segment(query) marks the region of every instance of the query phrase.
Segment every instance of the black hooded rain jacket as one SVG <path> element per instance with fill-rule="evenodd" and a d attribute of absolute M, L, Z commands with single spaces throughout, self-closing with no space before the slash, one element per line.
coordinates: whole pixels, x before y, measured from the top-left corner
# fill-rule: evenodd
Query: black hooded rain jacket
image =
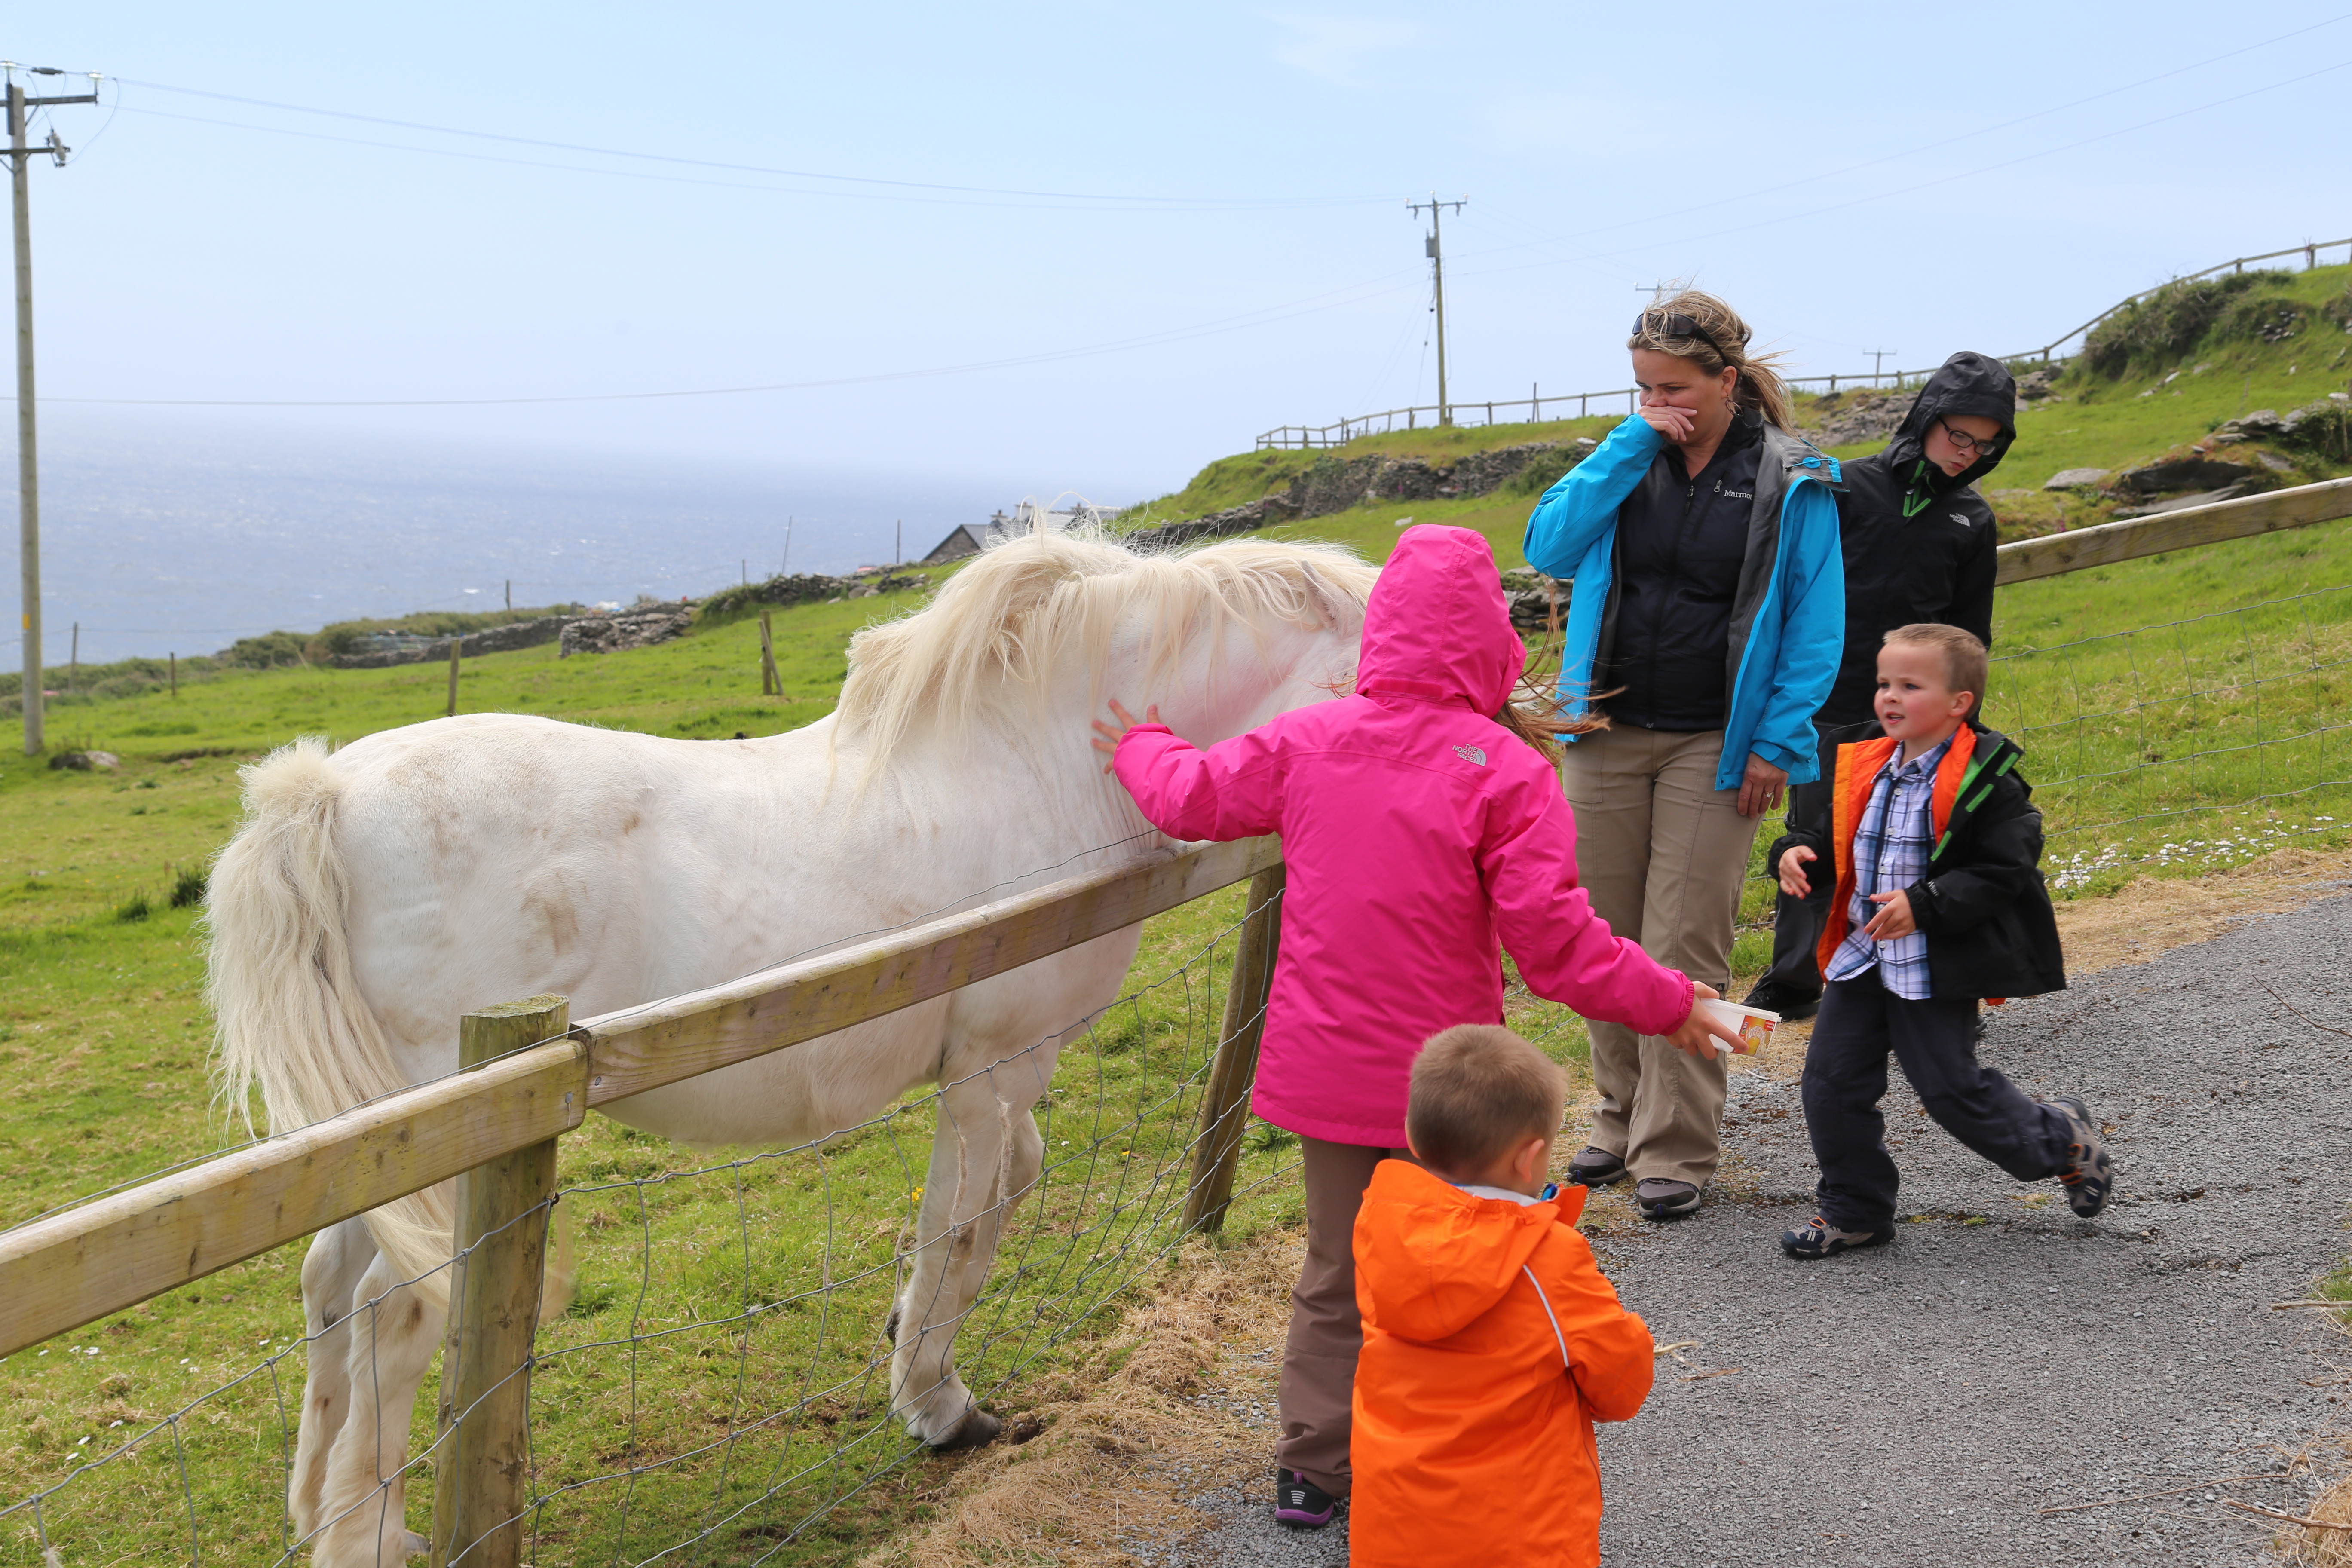
<path fill-rule="evenodd" d="M 2015 384 L 2005 365 L 1987 356 L 1965 351 L 1953 355 L 1926 384 L 1885 450 L 1843 466 L 1847 489 L 1838 497 L 1847 605 L 1846 638 L 1839 674 L 1815 721 L 1824 730 L 1872 720 L 1878 653 L 1885 631 L 1920 622 L 1956 625 L 1990 644 L 1997 539 L 1992 511 L 1972 486 L 1995 467 L 2014 440 Z M 1934 420 L 1942 416 L 1983 416 L 2000 427 L 1992 453 L 1949 478 L 1924 458 L 1924 446 Z"/>

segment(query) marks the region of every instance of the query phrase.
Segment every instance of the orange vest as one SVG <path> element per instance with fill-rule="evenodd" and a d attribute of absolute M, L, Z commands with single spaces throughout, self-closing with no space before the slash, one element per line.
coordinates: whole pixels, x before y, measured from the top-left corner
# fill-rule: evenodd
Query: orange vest
<path fill-rule="evenodd" d="M 1817 965 L 1825 975 L 1851 927 L 1848 911 L 1854 891 L 1853 841 L 1878 774 L 1898 746 L 1895 740 L 1884 737 L 1839 746 L 1832 789 L 1832 847 L 1836 875 L 1835 891 L 1817 951 Z M 1931 832 L 1936 842 L 1940 843 L 1975 749 L 1976 732 L 1965 722 L 1958 727 L 1937 771 L 1931 800 Z"/>

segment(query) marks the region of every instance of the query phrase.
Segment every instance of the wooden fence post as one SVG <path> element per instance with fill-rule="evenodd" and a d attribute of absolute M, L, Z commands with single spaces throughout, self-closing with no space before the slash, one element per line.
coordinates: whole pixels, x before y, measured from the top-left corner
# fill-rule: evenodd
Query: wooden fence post
<path fill-rule="evenodd" d="M 524 1531 L 520 1517 L 527 1493 L 529 1374 L 555 1190 L 556 1141 L 551 1138 L 478 1166 L 457 1178 L 455 1263 L 436 1426 L 439 1431 L 431 1538 L 431 1568 L 512 1568 L 520 1562 Z M 567 998 L 543 995 L 466 1015 L 461 1021 L 460 1068 L 468 1069 L 562 1034 L 569 1026 Z"/>
<path fill-rule="evenodd" d="M 1280 899 L 1286 882 L 1286 868 L 1279 863 L 1254 876 L 1247 893 L 1247 914 L 1237 939 L 1217 1049 L 1201 1113 L 1201 1131 L 1183 1221 L 1184 1230 L 1221 1231 L 1231 1199 L 1261 1040 L 1266 1001 L 1280 943 Z"/>
<path fill-rule="evenodd" d="M 780 696 L 783 694 L 773 652 L 771 612 L 762 612 L 760 618 L 762 696 Z"/>
<path fill-rule="evenodd" d="M 447 716 L 456 716 L 457 710 L 461 645 L 461 638 L 453 637 L 449 645 Z"/>

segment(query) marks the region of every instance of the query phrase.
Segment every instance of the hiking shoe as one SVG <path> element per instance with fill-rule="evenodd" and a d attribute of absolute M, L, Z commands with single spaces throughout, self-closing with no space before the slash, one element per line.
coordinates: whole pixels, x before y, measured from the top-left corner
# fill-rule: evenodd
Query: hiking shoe
<path fill-rule="evenodd" d="M 1703 1189 L 1691 1184 L 1665 1179 L 1644 1179 L 1637 1183 L 1635 1192 L 1636 1202 L 1645 1218 L 1659 1221 L 1684 1216 L 1696 1212 L 1701 1205 Z"/>
<path fill-rule="evenodd" d="M 1792 992 L 1770 981 L 1762 981 L 1750 990 L 1740 1005 L 1778 1013 L 1783 1022 L 1794 1022 L 1813 1016 L 1818 1011 L 1821 1000 L 1818 994 L 1808 996 Z"/>
<path fill-rule="evenodd" d="M 2112 1163 L 2097 1125 L 2084 1100 L 2075 1097 L 2062 1097 L 2048 1102 L 2063 1111 L 2072 1125 L 2069 1163 L 2057 1176 L 2064 1186 L 2070 1208 L 2078 1217 L 2088 1218 L 2097 1215 L 2107 1203 L 2113 1185 Z"/>
<path fill-rule="evenodd" d="M 1816 1215 L 1806 1227 L 1784 1232 L 1780 1243 L 1787 1255 L 1795 1258 L 1814 1259 L 1833 1256 L 1841 1252 L 1884 1245 L 1892 1240 L 1895 1234 L 1891 1228 L 1879 1231 L 1844 1231 L 1832 1226 L 1824 1217 Z"/>
<path fill-rule="evenodd" d="M 1296 1529 L 1320 1529 L 1329 1524 L 1335 1515 L 1337 1500 L 1307 1479 L 1287 1468 L 1278 1468 L 1274 1518 L 1278 1524 Z"/>
<path fill-rule="evenodd" d="M 1570 1183 L 1590 1188 L 1606 1186 L 1622 1178 L 1626 1171 L 1624 1158 L 1596 1147 L 1588 1146 L 1571 1159 L 1569 1171 Z"/>

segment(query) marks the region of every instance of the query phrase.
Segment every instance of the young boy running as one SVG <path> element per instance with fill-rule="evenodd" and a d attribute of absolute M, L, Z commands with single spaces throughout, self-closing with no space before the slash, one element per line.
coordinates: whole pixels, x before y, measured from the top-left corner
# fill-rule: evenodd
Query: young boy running
<path fill-rule="evenodd" d="M 2021 1181 L 2057 1176 L 2078 1216 L 2095 1216 L 2109 1198 L 2113 1172 L 2095 1121 L 2078 1097 L 2036 1102 L 1974 1056 L 1979 999 L 2032 995 L 2064 987 L 2054 914 L 2040 871 L 2041 816 L 2014 765 L 2023 753 L 2007 738 L 1963 722 L 1986 686 L 1988 650 L 1975 636 L 1948 625 L 1915 624 L 1886 632 L 1879 655 L 1875 710 L 1881 736 L 1839 745 L 1832 790 L 1772 848 L 1781 889 L 1801 898 L 1810 889 L 1809 865 L 1833 852 L 1834 894 L 1818 953 L 1826 985 L 1803 1072 L 1802 1101 L 1818 1164 L 1820 1215 L 1780 1239 L 1790 1257 L 1815 1258 L 1891 1240 L 1899 1173 L 1884 1142 L 1883 1099 L 1891 1049 L 1930 1115 L 1954 1137 Z"/>
<path fill-rule="evenodd" d="M 1499 1026 L 1466 1024 L 1433 1036 L 1412 1063 L 1405 1132 L 1419 1164 L 1391 1158 L 1377 1165 L 1355 1221 L 1354 1253 L 1364 1338 L 1353 1394 L 1349 1568 L 1491 1568 L 1517 1563 L 1586 1568 L 1598 1563 L 1601 1500 L 1592 1422 L 1631 1418 L 1652 1387 L 1654 1349 L 1643 1321 L 1623 1310 L 1575 1225 L 1587 1189 L 1555 1190 L 1545 1180 L 1567 1087 L 1561 1070 L 1528 1042 Z"/>

